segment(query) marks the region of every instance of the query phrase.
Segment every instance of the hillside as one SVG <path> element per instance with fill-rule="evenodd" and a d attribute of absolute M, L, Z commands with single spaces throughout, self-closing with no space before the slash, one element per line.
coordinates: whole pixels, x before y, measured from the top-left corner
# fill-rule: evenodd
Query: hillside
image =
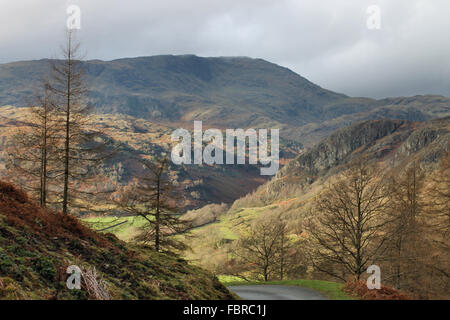
<path fill-rule="evenodd" d="M 275 216 L 280 216 L 287 224 L 291 239 L 301 242 L 304 236 L 304 224 L 309 215 L 316 196 L 321 193 L 324 187 L 340 173 L 351 160 L 361 156 L 366 158 L 368 162 L 377 163 L 386 173 L 399 174 L 406 168 L 416 165 L 423 169 L 429 182 L 432 175 L 440 168 L 439 161 L 448 155 L 448 144 L 450 140 L 450 117 L 424 122 L 411 122 L 400 120 L 388 120 L 366 121 L 341 129 L 324 139 L 314 147 L 300 155 L 281 169 L 278 174 L 255 191 L 235 201 L 231 207 L 205 207 L 188 213 L 189 218 L 195 220 L 200 227 L 193 231 L 197 237 L 190 240 L 194 251 L 185 253 L 187 258 L 209 269 L 224 272 L 223 267 L 226 263 L 231 243 L 247 232 L 253 222 Z M 311 270 L 306 267 L 300 272 L 302 277 L 312 277 Z"/>
<path fill-rule="evenodd" d="M 337 129 L 362 120 L 390 118 L 414 121 L 420 121 L 450 115 L 450 99 L 439 96 L 420 96 L 405 98 L 391 98 L 379 100 L 364 98 L 353 98 L 324 89 L 288 69 L 261 59 L 242 57 L 214 57 L 208 58 L 191 55 L 171 56 L 173 55 L 118 59 L 110 61 L 91 60 L 86 62 L 86 80 L 89 85 L 89 100 L 99 113 L 120 114 L 168 125 L 191 127 L 194 120 L 203 120 L 206 126 L 222 128 L 278 127 L 283 138 L 298 141 L 308 148 Z M 47 72 L 52 60 L 45 59 L 36 61 L 25 61 L 0 64 L 0 105 L 22 106 L 26 104 L 37 83 Z"/>
<path fill-rule="evenodd" d="M 132 176 L 135 165 L 132 159 L 138 157 L 160 156 L 164 152 L 170 155 L 172 144 L 170 136 L 175 127 L 163 125 L 157 122 L 153 122 L 125 115 L 102 114 L 94 116 L 94 124 L 97 130 L 101 130 L 108 140 L 113 142 L 118 151 L 115 157 L 109 160 L 102 169 L 104 175 L 108 177 L 111 186 L 121 187 L 128 184 Z M 261 176 L 259 168 L 255 165 L 199 166 L 193 166 L 187 165 L 179 166 L 171 165 L 171 175 L 183 192 L 183 202 L 180 204 L 184 210 L 200 207 L 212 202 L 223 202 L 230 203 L 267 181 L 267 176 Z M 8 158 L 7 150 L 11 143 L 11 138 L 15 131 L 29 127 L 28 118 L 28 108 L 19 108 L 8 106 L 0 107 L 0 178 L 6 174 L 5 166 Z M 290 143 L 289 147 L 282 139 L 280 156 L 284 158 L 291 158 L 297 154 L 301 147 L 299 143 Z"/>
<path fill-rule="evenodd" d="M 154 252 L 151 248 L 134 246 L 124 243 L 111 234 L 101 235 L 88 228 L 75 218 L 44 210 L 29 200 L 23 192 L 8 184 L 0 181 L 0 299 L 99 299 L 98 292 L 105 293 L 99 297 L 115 299 L 231 299 L 232 295 L 210 273 L 189 264 L 175 255 Z M 86 276 L 96 274 L 95 282 L 82 280 L 81 290 L 69 290 L 66 286 L 66 270 L 69 265 L 78 265 Z M 95 290 L 93 283 L 98 283 L 103 290 Z"/>
<path fill-rule="evenodd" d="M 279 171 L 277 175 L 254 193 L 254 197 L 260 196 L 269 202 L 275 199 L 288 198 L 300 190 L 305 190 L 308 186 L 321 179 L 326 178 L 337 172 L 347 163 L 359 156 L 365 156 L 373 160 L 384 162 L 387 168 L 406 166 L 410 161 L 417 161 L 425 166 L 429 166 L 436 163 L 445 152 L 450 136 L 449 129 L 450 117 L 424 122 L 410 122 L 402 120 L 388 120 L 366 121 L 341 129 L 324 139 L 314 147 L 300 155 Z M 234 207 L 239 207 L 240 200 L 235 202 Z"/>
<path fill-rule="evenodd" d="M 432 169 L 444 153 L 450 140 L 450 117 L 425 122 L 412 122 L 401 120 L 374 120 L 361 122 L 337 131 L 291 161 L 286 165 L 270 180 L 251 193 L 234 202 L 232 209 L 238 209 L 244 207 L 256 207 L 269 205 L 274 202 L 284 201 L 299 196 L 304 196 L 318 184 L 337 173 L 348 163 L 353 159 L 360 156 L 365 156 L 369 159 L 383 163 L 387 168 L 404 167 L 414 160 L 427 168 Z M 198 214 L 201 218 L 202 224 L 206 223 L 205 215 L 217 219 L 217 215 L 208 215 L 200 209 Z M 195 216 L 192 212 L 188 216 Z"/>

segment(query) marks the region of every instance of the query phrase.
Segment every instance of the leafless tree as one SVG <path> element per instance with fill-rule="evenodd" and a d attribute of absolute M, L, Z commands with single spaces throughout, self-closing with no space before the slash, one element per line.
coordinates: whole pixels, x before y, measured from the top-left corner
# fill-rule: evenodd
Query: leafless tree
<path fill-rule="evenodd" d="M 315 204 L 314 216 L 307 227 L 310 249 L 310 259 L 316 269 L 327 274 L 345 281 L 348 275 L 355 276 L 359 279 L 368 266 L 373 263 L 381 251 L 386 238 L 383 234 L 383 230 L 387 222 L 385 211 L 387 202 L 386 189 L 375 167 L 368 164 L 367 160 L 363 158 L 352 162 L 347 170 L 334 181 L 328 185 L 318 197 Z"/>
<path fill-rule="evenodd" d="M 8 150 L 10 175 L 25 189 L 36 195 L 39 200 L 41 206 L 46 207 L 49 201 L 49 183 L 54 181 L 58 174 L 58 170 L 55 164 L 58 157 L 57 148 L 59 141 L 58 137 L 61 127 L 57 118 L 54 101 L 53 101 L 48 82 L 43 81 L 43 87 L 42 94 L 37 94 L 33 100 L 27 119 L 26 127 L 17 131 L 13 136 Z"/>
<path fill-rule="evenodd" d="M 288 255 L 288 251 L 291 247 L 287 232 L 286 223 L 282 221 L 279 221 L 280 227 L 279 243 L 278 250 L 278 258 L 279 272 L 279 276 L 280 280 L 283 280 L 285 276 L 286 270 L 288 268 L 290 260 Z"/>
<path fill-rule="evenodd" d="M 252 226 L 248 234 L 243 236 L 238 240 L 232 252 L 233 256 L 237 258 L 238 264 L 247 266 L 246 272 L 254 273 L 258 276 L 262 276 L 266 282 L 274 275 L 278 273 L 282 278 L 287 261 L 285 256 L 287 243 L 286 234 L 286 227 L 285 223 L 276 218 L 270 218 L 258 221 Z"/>
<path fill-rule="evenodd" d="M 98 181 L 100 168 L 104 159 L 111 156 L 104 135 L 93 126 L 92 109 L 87 102 L 87 88 L 84 74 L 85 70 L 80 54 L 80 44 L 75 39 L 74 30 L 67 31 L 66 43 L 62 50 L 63 58 L 52 63 L 51 79 L 49 89 L 56 101 L 56 108 L 62 125 L 61 136 L 62 146 L 60 152 L 60 160 L 62 171 L 62 191 L 61 200 L 63 213 L 68 213 L 71 207 L 90 207 L 91 199 L 103 193 L 109 193 L 114 190 L 104 190 L 102 183 Z"/>
<path fill-rule="evenodd" d="M 177 201 L 177 193 L 169 176 L 169 161 L 167 157 L 152 160 L 142 159 L 137 159 L 142 168 L 142 172 L 136 176 L 135 183 L 124 191 L 117 204 L 129 214 L 141 217 L 148 223 L 142 227 L 141 233 L 135 238 L 138 242 L 148 243 L 153 242 L 155 250 L 159 251 L 163 248 L 167 250 L 174 249 L 184 249 L 185 245 L 174 237 L 190 228 L 190 222 L 186 220 L 181 220 L 178 212 Z"/>
<path fill-rule="evenodd" d="M 393 276 L 395 280 L 393 282 L 397 289 L 403 289 L 404 282 L 404 278 L 416 277 L 419 271 L 419 256 L 425 254 L 423 249 L 425 240 L 425 230 L 424 225 L 421 220 L 424 208 L 423 190 L 424 182 L 424 175 L 418 166 L 414 163 L 413 165 L 399 174 L 394 175 L 390 181 L 389 190 L 389 194 L 390 204 L 387 210 L 389 214 L 391 222 L 387 227 L 387 231 L 388 241 L 386 242 L 387 248 L 386 256 L 390 262 L 390 267 L 394 269 Z M 390 274 L 384 277 L 389 278 Z"/>

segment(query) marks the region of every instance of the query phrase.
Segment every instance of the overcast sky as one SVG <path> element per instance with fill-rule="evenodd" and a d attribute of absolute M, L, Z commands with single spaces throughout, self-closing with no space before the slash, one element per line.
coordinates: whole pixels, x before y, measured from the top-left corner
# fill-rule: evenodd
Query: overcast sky
<path fill-rule="evenodd" d="M 201 56 L 246 56 L 265 59 L 289 68 L 324 88 L 354 96 L 387 97 L 430 93 L 450 96 L 450 1 L 446 0 L 207 0 L 70 0 L 0 0 L 0 63 L 13 61 L 57 57 L 68 15 L 65 10 L 73 3 L 81 9 L 81 27 L 79 35 L 88 59 L 112 60 L 116 58 L 165 54 L 195 54 Z M 376 24 L 376 14 L 367 12 L 369 5 L 377 5 L 380 9 L 380 29 L 368 29 L 367 19 Z"/>

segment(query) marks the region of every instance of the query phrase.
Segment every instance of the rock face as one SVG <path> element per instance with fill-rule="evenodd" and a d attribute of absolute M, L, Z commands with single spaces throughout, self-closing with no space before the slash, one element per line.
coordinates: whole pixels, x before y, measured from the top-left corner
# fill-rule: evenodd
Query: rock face
<path fill-rule="evenodd" d="M 421 161 L 428 163 L 433 163 L 438 161 L 448 147 L 450 139 L 449 132 L 450 116 L 443 119 L 433 121 L 412 132 L 401 146 L 397 152 L 398 156 L 408 157 L 419 153 Z"/>
<path fill-rule="evenodd" d="M 385 162 L 389 166 L 407 166 L 414 162 L 425 168 L 435 165 L 444 153 L 448 150 L 450 138 L 450 117 L 424 122 L 411 122 L 400 120 L 385 120 L 365 121 L 337 131 L 309 150 L 300 155 L 282 168 L 274 178 L 258 188 L 254 195 L 269 203 L 277 199 L 284 199 L 290 197 L 301 189 L 318 180 L 342 170 L 346 164 L 356 157 L 363 156 L 369 161 Z M 239 199 L 233 204 L 234 208 L 238 207 Z"/>
<path fill-rule="evenodd" d="M 338 131 L 318 144 L 318 145 L 289 163 L 284 170 L 279 173 L 279 176 L 282 176 L 296 168 L 307 172 L 311 175 L 316 175 L 342 163 L 351 153 L 361 147 L 368 148 L 376 141 L 386 136 L 391 134 L 405 124 L 406 121 L 384 120 L 378 121 L 366 121 Z"/>

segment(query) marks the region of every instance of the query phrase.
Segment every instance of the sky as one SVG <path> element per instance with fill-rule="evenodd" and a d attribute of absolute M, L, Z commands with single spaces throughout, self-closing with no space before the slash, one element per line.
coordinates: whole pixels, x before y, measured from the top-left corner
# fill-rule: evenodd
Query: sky
<path fill-rule="evenodd" d="M 450 96 L 450 0 L 207 0 L 39 0 L 0 0 L 0 63 L 15 61 L 58 57 L 68 19 L 78 21 L 73 11 L 67 14 L 67 8 L 75 4 L 80 10 L 80 28 L 78 32 L 87 59 L 113 60 L 117 58 L 166 54 L 195 54 L 201 56 L 245 56 L 264 59 L 290 69 L 322 87 L 352 96 L 362 96 L 378 98 L 422 94 L 437 94 Z"/>

